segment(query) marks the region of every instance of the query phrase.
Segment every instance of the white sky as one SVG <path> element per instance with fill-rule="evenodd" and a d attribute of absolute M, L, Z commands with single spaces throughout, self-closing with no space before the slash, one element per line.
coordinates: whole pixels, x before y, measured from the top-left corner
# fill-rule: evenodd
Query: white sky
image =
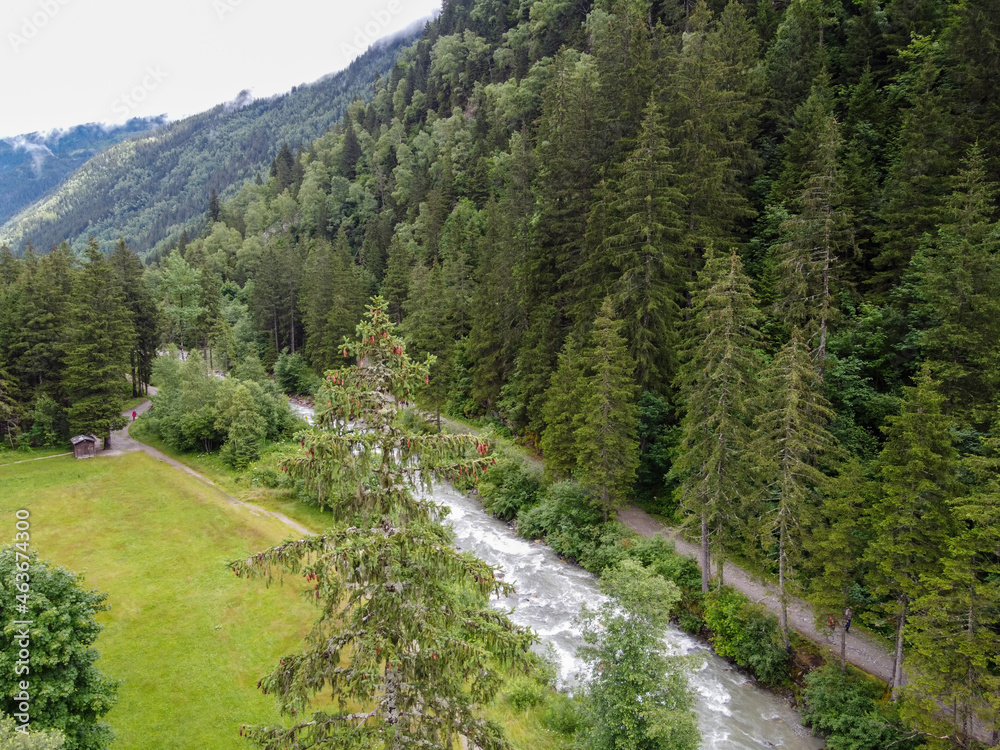
<path fill-rule="evenodd" d="M 233 99 L 242 89 L 250 89 L 256 98 L 280 93 L 343 68 L 374 39 L 386 36 L 440 9 L 440 0 L 137 0 L 2 0 L 0 7 L 0 138 L 91 122 L 120 123 L 132 117 L 166 114 L 173 120 Z"/>

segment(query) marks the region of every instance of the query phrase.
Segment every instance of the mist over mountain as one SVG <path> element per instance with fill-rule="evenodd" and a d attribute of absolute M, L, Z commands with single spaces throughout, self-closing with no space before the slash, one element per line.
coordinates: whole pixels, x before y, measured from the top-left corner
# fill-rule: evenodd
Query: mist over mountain
<path fill-rule="evenodd" d="M 171 123 L 136 120 L 119 129 L 93 124 L 50 136 L 32 134 L 0 142 L 0 236 L 0 242 L 19 254 L 28 244 L 44 251 L 66 239 L 78 251 L 93 235 L 106 250 L 122 235 L 137 252 L 148 252 L 158 244 L 175 242 L 185 228 L 195 230 L 203 220 L 211 190 L 225 196 L 264 172 L 282 145 L 307 145 L 336 124 L 352 100 L 370 98 L 374 81 L 392 67 L 401 48 L 411 44 L 420 29 L 413 29 L 372 46 L 345 70 L 278 96 L 253 100 L 247 91 L 205 112 Z"/>
<path fill-rule="evenodd" d="M 150 131 L 165 124 L 165 117 L 134 118 L 121 125 L 85 124 L 46 133 L 30 133 L 0 139 L 0 223 L 6 222 L 19 211 L 44 196 L 83 164 L 97 154 L 127 138 Z"/>

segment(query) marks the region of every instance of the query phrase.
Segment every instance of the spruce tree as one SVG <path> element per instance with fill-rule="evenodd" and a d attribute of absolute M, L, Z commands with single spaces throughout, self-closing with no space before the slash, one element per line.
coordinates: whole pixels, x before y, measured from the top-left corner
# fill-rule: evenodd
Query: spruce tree
<path fill-rule="evenodd" d="M 281 574 L 302 575 L 313 586 L 320 613 L 302 653 L 286 655 L 260 686 L 275 695 L 290 724 L 276 727 L 244 727 L 240 732 L 261 748 L 301 747 L 450 749 L 460 740 L 488 750 L 502 750 L 509 746 L 498 726 L 479 717 L 476 707 L 487 703 L 500 687 L 498 669 L 527 668 L 526 653 L 534 637 L 488 605 L 490 596 L 512 594 L 513 587 L 495 578 L 495 570 L 469 553 L 457 553 L 446 530 L 437 521 L 441 509 L 414 490 L 428 490 L 435 475 L 443 471 L 481 476 L 491 461 L 488 445 L 469 435 L 415 435 L 401 426 L 400 405 L 428 376 L 432 358 L 420 364 L 410 359 L 378 297 L 357 329 L 358 341 L 344 343 L 348 356 L 365 364 L 328 372 L 317 404 L 318 429 L 302 435 L 302 449 L 284 467 L 331 508 L 337 525 L 322 534 L 283 544 L 232 564 L 237 574 L 268 579 Z M 310 711 L 310 700 L 327 692 L 330 708 Z"/>
<path fill-rule="evenodd" d="M 144 277 L 144 268 L 138 257 L 120 237 L 108 259 L 113 268 L 123 291 L 125 304 L 131 314 L 134 344 L 129 354 L 133 397 L 146 394 L 159 341 L 159 318 L 156 304 Z"/>
<path fill-rule="evenodd" d="M 527 280 L 516 275 L 528 258 L 530 231 L 534 210 L 534 198 L 531 192 L 534 169 L 533 155 L 526 133 L 518 132 L 509 137 L 510 157 L 497 158 L 497 177 L 503 176 L 503 189 L 495 205 L 488 203 L 485 210 L 486 222 L 477 268 L 476 313 L 469 336 L 468 347 L 472 361 L 473 391 L 477 401 L 490 405 L 490 410 L 498 410 L 502 399 L 502 388 L 513 378 L 520 337 L 527 326 L 527 303 L 524 292 Z"/>
<path fill-rule="evenodd" d="M 593 52 L 600 81 L 600 95 L 597 100 L 598 114 L 602 123 L 601 134 L 606 146 L 598 156 L 607 163 L 617 162 L 640 128 L 641 113 L 646 105 L 652 88 L 651 31 L 648 26 L 649 14 L 645 0 L 611 0 L 607 5 L 608 12 L 598 10 L 589 16 L 590 46 Z"/>
<path fill-rule="evenodd" d="M 891 686 L 894 698 L 898 696 L 902 684 L 905 628 L 915 603 L 928 593 L 928 578 L 941 575 L 949 543 L 957 531 L 952 501 L 960 494 L 957 476 L 958 455 L 951 432 L 952 421 L 944 412 L 944 403 L 929 367 L 924 365 L 914 387 L 905 389 L 900 414 L 889 418 L 884 430 L 887 440 L 877 462 L 881 484 L 881 495 L 870 511 L 874 534 L 867 556 L 878 573 L 876 591 L 890 601 L 889 611 L 896 620 L 896 643 Z"/>
<path fill-rule="evenodd" d="M 740 224 L 754 216 L 747 199 L 746 180 L 756 171 L 757 157 L 753 150 L 762 99 L 758 54 L 759 40 L 740 5 L 731 2 L 713 26 L 712 14 L 704 0 L 699 1 L 688 21 L 675 70 L 667 79 L 664 92 L 676 162 L 677 183 L 683 194 L 683 221 L 689 253 L 686 271 L 690 280 L 707 244 L 727 245 L 737 239 Z"/>
<path fill-rule="evenodd" d="M 776 540 L 779 579 L 780 623 L 785 641 L 788 646 L 788 583 L 803 552 L 803 542 L 806 530 L 814 524 L 814 514 L 827 478 L 820 468 L 822 460 L 830 458 L 837 444 L 827 427 L 835 415 L 822 392 L 822 383 L 801 333 L 796 330 L 766 371 L 762 384 L 763 395 L 753 449 L 753 460 L 761 474 L 769 511 L 762 528 L 766 549 Z"/>
<path fill-rule="evenodd" d="M 389 250 L 386 272 L 381 285 L 381 293 L 386 302 L 393 321 L 398 325 L 402 323 L 404 304 L 407 298 L 412 261 L 412 255 L 409 247 L 401 235 L 397 233 L 393 236 Z"/>
<path fill-rule="evenodd" d="M 954 159 L 957 135 L 955 123 L 941 90 L 941 51 L 938 43 L 928 38 L 917 38 L 899 55 L 908 67 L 897 79 L 897 95 L 910 106 L 902 111 L 902 121 L 894 148 L 895 154 L 886 178 L 879 227 L 875 237 L 881 249 L 873 261 L 879 273 L 869 282 L 882 292 L 897 282 L 913 256 L 924 233 L 933 231 L 939 222 L 941 204 L 948 187 L 947 177 Z"/>
<path fill-rule="evenodd" d="M 543 413 L 546 427 L 539 444 L 545 460 L 545 470 L 555 477 L 569 479 L 577 470 L 577 445 L 576 434 L 583 416 L 582 404 L 586 390 L 586 383 L 582 348 L 575 336 L 569 335 L 559 355 L 558 365 L 552 376 L 547 391 Z"/>
<path fill-rule="evenodd" d="M 636 362 L 636 379 L 643 390 L 664 392 L 674 376 L 679 306 L 683 291 L 684 239 L 682 218 L 680 212 L 681 195 L 675 186 L 676 178 L 671 169 L 671 157 L 665 133 L 665 121 L 656 100 L 650 99 L 644 112 L 635 148 L 619 168 L 619 176 L 609 191 L 605 209 L 607 226 L 603 240 L 595 250 L 600 263 L 609 265 L 613 280 L 611 286 L 614 310 L 621 321 L 631 357 Z M 600 271 L 585 261 L 580 268 L 581 286 L 594 285 Z"/>
<path fill-rule="evenodd" d="M 259 458 L 267 430 L 267 425 L 256 404 L 248 387 L 241 383 L 233 391 L 231 400 L 220 415 L 217 428 L 226 432 L 226 441 L 222 449 L 221 455 L 224 461 L 237 470 L 243 470 Z"/>
<path fill-rule="evenodd" d="M 759 336 L 757 325 L 759 317 L 750 283 L 737 254 L 720 254 L 710 249 L 693 294 L 693 315 L 686 337 L 689 343 L 676 381 L 683 410 L 679 454 L 671 472 L 679 480 L 678 497 L 685 512 L 701 522 L 702 589 L 707 593 L 709 586 L 710 539 L 714 537 L 714 547 L 721 579 L 724 551 L 743 511 L 744 498 L 752 494 L 754 479 L 747 454 L 752 435 L 753 400 L 758 388 L 759 361 L 755 349 Z"/>
<path fill-rule="evenodd" d="M 777 247 L 778 297 L 776 308 L 785 326 L 801 328 L 821 367 L 826 359 L 830 320 L 835 315 L 835 295 L 840 259 L 851 252 L 853 244 L 849 213 L 842 208 L 843 196 L 837 156 L 840 147 L 839 126 L 833 118 L 826 118 L 817 136 L 813 173 L 809 178 L 800 200 L 800 213 L 789 217 L 781 226 L 784 241 Z"/>
<path fill-rule="evenodd" d="M 913 308 L 922 318 L 922 329 L 916 335 L 921 350 L 941 380 L 941 390 L 948 400 L 948 408 L 960 419 L 970 419 L 981 427 L 989 425 L 991 408 L 1000 390 L 1000 295 L 1000 225 L 994 220 L 996 187 L 986 176 L 981 148 L 973 147 L 966 163 L 955 181 L 955 188 L 942 209 L 944 222 L 935 236 L 926 237 L 911 264 Z"/>
<path fill-rule="evenodd" d="M 846 609 L 860 604 L 853 595 L 867 577 L 869 567 L 864 554 L 870 532 L 868 525 L 864 522 L 866 509 L 870 507 L 877 488 L 859 461 L 855 460 L 840 468 L 839 474 L 827 484 L 816 513 L 807 527 L 805 547 L 809 554 L 801 565 L 808 583 L 809 598 L 814 607 L 817 627 L 824 627 L 831 618 L 838 624 L 841 670 L 846 670 L 846 622 L 841 618 Z"/>
<path fill-rule="evenodd" d="M 32 397 L 44 394 L 61 403 L 65 402 L 62 379 L 67 337 L 66 328 L 74 281 L 73 259 L 69 246 L 64 243 L 40 260 L 31 252 L 22 261 L 24 269 L 14 284 L 8 297 L 11 301 L 10 318 L 16 324 L 7 347 L 11 360 L 10 373 L 21 381 Z"/>
<path fill-rule="evenodd" d="M 575 434 L 578 475 L 581 484 L 593 493 L 594 501 L 607 521 L 623 505 L 634 482 L 638 461 L 638 389 L 635 383 L 635 363 L 629 355 L 626 342 L 622 334 L 622 323 L 615 318 L 611 300 L 607 298 L 594 322 L 591 333 L 592 346 L 585 352 L 584 365 L 588 373 L 583 383 L 579 426 Z"/>
<path fill-rule="evenodd" d="M 410 294 L 404 307 L 406 314 L 403 327 L 408 345 L 416 355 L 433 355 L 436 363 L 429 376 L 428 382 L 419 386 L 417 392 L 425 403 L 436 411 L 439 432 L 441 427 L 440 417 L 441 409 L 447 401 L 452 382 L 452 368 L 456 341 L 451 337 L 447 322 L 448 300 L 444 292 L 441 266 L 435 264 L 431 269 L 419 262 L 414 265 L 409 284 Z"/>
<path fill-rule="evenodd" d="M 1000 600 L 1000 562 L 996 556 L 1000 545 L 1000 500 L 994 475 L 987 485 L 954 500 L 952 506 L 959 529 L 950 540 L 939 572 L 925 576 L 926 592 L 915 601 L 910 636 L 914 666 L 906 688 L 907 700 L 904 713 L 920 728 L 937 736 L 947 734 L 959 746 L 968 746 L 975 734 L 976 722 L 993 733 L 1000 729 L 1000 678 L 995 670 L 1000 657 L 1000 615 L 995 604 Z"/>
<path fill-rule="evenodd" d="M 63 385 L 70 403 L 68 414 L 72 431 L 76 433 L 92 433 L 104 437 L 105 448 L 109 448 L 111 431 L 124 426 L 125 421 L 121 414 L 124 400 L 130 390 L 126 377 L 129 367 L 129 353 L 134 345 L 134 332 L 123 289 L 111 265 L 100 251 L 96 241 L 91 240 L 86 249 L 87 262 L 74 281 L 68 316 L 68 337 Z"/>
<path fill-rule="evenodd" d="M 769 86 L 767 117 L 777 125 L 778 132 L 784 134 L 790 130 L 796 108 L 807 98 L 811 84 L 823 68 L 829 68 L 831 47 L 828 41 L 832 33 L 840 24 L 844 12 L 840 0 L 793 0 L 788 5 L 766 57 L 765 65 Z"/>

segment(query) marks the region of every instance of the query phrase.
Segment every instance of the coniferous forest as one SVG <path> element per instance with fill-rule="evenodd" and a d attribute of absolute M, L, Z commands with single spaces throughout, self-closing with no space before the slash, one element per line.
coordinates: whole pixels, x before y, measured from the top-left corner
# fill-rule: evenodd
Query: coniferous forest
<path fill-rule="evenodd" d="M 94 246 L 80 259 L 65 246 L 43 255 L 5 247 L 0 262 L 0 425 L 6 441 L 44 441 L 85 424 L 108 432 L 116 414 L 103 390 L 148 382 L 152 357 L 164 345 L 201 350 L 213 369 L 226 371 L 255 356 L 311 389 L 318 375 L 345 363 L 345 346 L 376 293 L 413 355 L 437 357 L 417 400 L 426 410 L 491 425 L 539 451 L 551 478 L 577 481 L 603 521 L 631 502 L 685 526 L 714 566 L 738 560 L 773 576 L 783 596 L 807 597 L 825 617 L 852 608 L 858 622 L 894 643 L 893 698 L 908 677 L 908 722 L 941 737 L 941 721 L 1000 728 L 1000 168 L 1000 5 L 990 0 L 447 0 L 441 14 L 337 126 L 310 144 L 282 144 L 266 176 L 224 201 L 205 194 L 206 228 L 141 261 L 123 242 L 105 259 Z M 109 373 L 107 377 L 81 377 L 81 358 Z"/>

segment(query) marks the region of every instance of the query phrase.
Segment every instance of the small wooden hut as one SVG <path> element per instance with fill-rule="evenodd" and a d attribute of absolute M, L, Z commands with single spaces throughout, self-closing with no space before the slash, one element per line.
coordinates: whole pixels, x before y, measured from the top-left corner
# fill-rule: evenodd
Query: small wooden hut
<path fill-rule="evenodd" d="M 96 456 L 100 448 L 100 442 L 98 438 L 93 435 L 79 435 L 71 439 L 75 458 L 79 459 L 92 457 Z"/>

